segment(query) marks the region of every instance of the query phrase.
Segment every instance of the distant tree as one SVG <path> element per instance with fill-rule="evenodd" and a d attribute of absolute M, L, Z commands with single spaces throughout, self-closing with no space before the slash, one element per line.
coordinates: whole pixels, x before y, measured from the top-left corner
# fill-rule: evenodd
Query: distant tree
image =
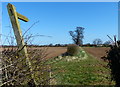
<path fill-rule="evenodd" d="M 90 43 L 87 43 L 86 46 L 90 46 Z"/>
<path fill-rule="evenodd" d="M 110 45 L 112 43 L 109 41 L 104 42 L 105 45 Z"/>
<path fill-rule="evenodd" d="M 109 47 L 111 45 L 111 41 L 107 41 L 103 43 L 104 48 L 105 47 Z"/>
<path fill-rule="evenodd" d="M 76 27 L 76 30 L 74 31 L 69 31 L 70 35 L 71 37 L 72 35 L 72 38 L 73 42 L 77 45 L 82 45 L 83 43 L 83 39 L 84 37 L 83 32 L 84 28 L 82 27 Z"/>
<path fill-rule="evenodd" d="M 56 47 L 60 47 L 62 45 L 60 44 L 55 44 Z"/>
<path fill-rule="evenodd" d="M 54 45 L 52 44 L 51 42 L 49 45 L 50 47 Z"/>
<path fill-rule="evenodd" d="M 98 45 L 102 44 L 102 40 L 98 38 L 94 40 L 93 43 L 94 45 Z"/>

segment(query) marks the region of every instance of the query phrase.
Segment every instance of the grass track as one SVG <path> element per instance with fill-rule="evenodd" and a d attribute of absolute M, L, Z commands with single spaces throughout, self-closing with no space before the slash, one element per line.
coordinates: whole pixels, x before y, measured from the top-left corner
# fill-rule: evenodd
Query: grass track
<path fill-rule="evenodd" d="M 110 73 L 109 69 L 106 68 L 107 63 L 104 62 L 96 59 L 97 58 L 94 58 L 88 54 L 87 55 L 88 58 L 83 60 L 78 61 L 74 60 L 68 62 L 67 60 L 66 62 L 66 57 L 62 57 L 62 59 L 58 62 L 52 64 L 52 69 L 56 69 L 56 70 L 52 72 L 53 77 L 55 74 L 56 76 L 54 82 L 51 84 L 56 85 L 114 85 L 114 82 L 111 82 L 110 79 Z M 72 58 L 70 55 L 69 58 Z"/>

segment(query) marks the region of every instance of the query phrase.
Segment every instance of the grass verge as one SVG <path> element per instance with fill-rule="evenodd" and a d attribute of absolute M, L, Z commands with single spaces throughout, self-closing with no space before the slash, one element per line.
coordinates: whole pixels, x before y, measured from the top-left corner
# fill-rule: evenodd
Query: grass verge
<path fill-rule="evenodd" d="M 52 71 L 52 76 L 55 76 L 54 81 L 52 84 L 53 85 L 114 85 L 114 82 L 111 82 L 110 79 L 110 70 L 106 67 L 107 65 L 108 64 L 104 62 L 96 59 L 97 58 L 94 58 L 88 54 L 86 54 L 87 56 L 88 57 L 83 60 L 79 60 L 79 61 L 75 59 L 75 60 L 70 61 L 66 61 L 66 58 L 72 59 L 73 58 L 72 56 L 62 57 L 57 57 L 51 60 L 55 62 L 53 64 L 52 62 L 51 68 L 55 71 Z"/>

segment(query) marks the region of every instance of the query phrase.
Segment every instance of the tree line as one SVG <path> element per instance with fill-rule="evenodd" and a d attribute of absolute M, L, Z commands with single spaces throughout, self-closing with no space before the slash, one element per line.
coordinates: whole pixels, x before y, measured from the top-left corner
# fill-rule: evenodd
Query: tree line
<path fill-rule="evenodd" d="M 84 29 L 86 28 L 80 27 L 76 27 L 76 30 L 72 31 L 69 31 L 69 33 L 72 38 L 74 44 L 81 46 L 107 46 L 111 45 L 111 42 L 109 41 L 107 41 L 103 43 L 103 41 L 99 38 L 94 39 L 92 44 L 88 43 L 87 44 L 83 44 L 84 34 Z"/>

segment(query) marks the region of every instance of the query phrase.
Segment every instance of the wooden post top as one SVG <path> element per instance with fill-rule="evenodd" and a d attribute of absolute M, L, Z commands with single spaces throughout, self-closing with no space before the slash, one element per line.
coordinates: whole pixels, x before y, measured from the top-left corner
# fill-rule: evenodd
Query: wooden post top
<path fill-rule="evenodd" d="M 9 11 L 10 9 L 10 14 L 11 16 L 15 14 L 14 13 L 13 11 L 16 9 L 15 6 L 9 3 L 8 3 L 7 7 Z M 22 15 L 17 12 L 16 12 L 18 19 L 19 19 L 25 22 L 28 22 L 30 20 L 28 18 Z"/>

